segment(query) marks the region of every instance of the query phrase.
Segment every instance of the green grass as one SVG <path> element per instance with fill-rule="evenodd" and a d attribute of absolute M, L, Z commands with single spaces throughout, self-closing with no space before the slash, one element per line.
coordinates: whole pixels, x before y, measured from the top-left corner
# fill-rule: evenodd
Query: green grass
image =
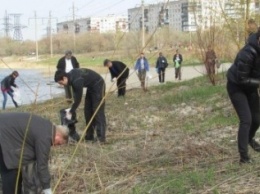
<path fill-rule="evenodd" d="M 180 174 L 175 172 L 169 172 L 167 176 L 159 175 L 150 175 L 152 176 L 141 185 L 143 186 L 137 186 L 133 188 L 133 194 L 154 193 L 158 194 L 171 193 L 185 194 L 190 193 L 193 189 L 197 190 L 202 188 L 207 185 L 209 186 L 213 185 L 213 184 L 215 180 L 215 169 L 211 168 L 213 169 L 208 169 L 204 171 L 197 171 L 185 172 Z"/>

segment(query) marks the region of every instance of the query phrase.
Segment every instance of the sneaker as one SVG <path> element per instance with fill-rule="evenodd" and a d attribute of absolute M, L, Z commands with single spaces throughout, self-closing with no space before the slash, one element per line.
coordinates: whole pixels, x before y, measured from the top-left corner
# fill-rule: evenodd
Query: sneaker
<path fill-rule="evenodd" d="M 249 144 L 256 152 L 260 152 L 260 144 L 256 141 L 253 139 L 249 142 Z"/>
<path fill-rule="evenodd" d="M 79 134 L 75 131 L 71 131 L 69 134 L 69 137 L 74 141 L 78 142 L 80 139 L 80 138 Z"/>

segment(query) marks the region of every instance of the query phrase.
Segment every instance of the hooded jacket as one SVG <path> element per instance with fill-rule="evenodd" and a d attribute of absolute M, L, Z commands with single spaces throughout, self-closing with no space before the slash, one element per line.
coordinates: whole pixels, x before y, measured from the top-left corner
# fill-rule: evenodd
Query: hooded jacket
<path fill-rule="evenodd" d="M 260 46 L 258 42 L 258 39 L 259 35 L 255 33 L 249 37 L 247 44 L 240 50 L 236 57 L 234 62 L 227 72 L 227 77 L 229 81 L 238 85 L 245 86 L 248 88 L 256 88 L 259 86 L 260 82 Z"/>
<path fill-rule="evenodd" d="M 7 76 L 1 81 L 1 89 L 2 91 L 6 91 L 11 89 L 11 86 L 16 87 L 18 86 L 15 84 L 15 78 L 11 75 Z"/>

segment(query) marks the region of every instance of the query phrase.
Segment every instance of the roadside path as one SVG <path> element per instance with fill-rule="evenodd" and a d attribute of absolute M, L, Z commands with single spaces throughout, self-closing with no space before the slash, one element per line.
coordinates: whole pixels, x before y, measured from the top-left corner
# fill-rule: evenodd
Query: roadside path
<path fill-rule="evenodd" d="M 202 66 L 194 66 L 182 67 L 182 81 L 189 80 L 206 74 L 205 66 L 201 65 Z M 131 68 L 130 73 L 130 75 L 127 81 L 127 89 L 136 88 L 140 88 L 140 82 L 135 72 Z M 149 73 L 152 75 L 152 78 L 148 80 L 148 88 L 149 86 L 160 85 L 159 81 L 157 72 L 156 72 L 155 68 L 151 68 Z M 165 81 L 168 82 L 180 82 L 177 80 L 175 80 L 175 73 L 174 68 L 171 67 L 166 69 Z M 101 75 L 105 78 L 106 83 L 106 87 L 107 91 L 112 88 L 112 90 L 116 90 L 116 84 L 115 82 L 111 82 L 111 79 L 110 74 Z M 227 71 L 231 64 L 229 63 L 225 63 L 227 64 L 222 64 L 218 70 L 219 73 Z"/>

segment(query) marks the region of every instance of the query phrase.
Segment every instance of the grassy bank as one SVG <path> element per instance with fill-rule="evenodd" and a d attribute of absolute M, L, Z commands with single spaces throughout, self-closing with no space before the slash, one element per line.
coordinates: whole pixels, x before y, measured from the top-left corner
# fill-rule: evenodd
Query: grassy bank
<path fill-rule="evenodd" d="M 143 194 L 147 193 L 162 194 L 184 194 L 189 193 L 196 194 L 211 193 L 215 194 L 230 193 L 237 194 L 258 193 L 260 189 L 259 182 L 259 155 L 250 150 L 252 156 L 256 162 L 253 166 L 238 166 L 238 159 L 236 137 L 238 121 L 226 93 L 224 75 L 219 75 L 218 80 L 218 85 L 214 87 L 209 84 L 207 78 L 203 77 L 180 83 L 170 83 L 150 88 L 149 92 L 143 93 L 139 88 L 128 91 L 125 99 L 118 99 L 113 94 L 106 100 L 106 111 L 108 126 L 107 139 L 109 144 L 101 145 L 94 143 L 80 143 L 79 148 L 57 189 L 56 193 L 108 193 L 115 194 L 122 193 Z M 71 144 L 63 147 L 52 149 L 51 160 L 52 182 L 54 186 L 57 182 L 76 146 Z M 31 111 L 51 119 L 54 123 L 59 123 L 58 112 L 61 108 L 66 108 L 67 106 L 63 99 L 54 99 L 42 104 L 20 108 L 21 111 Z M 83 103 L 77 111 L 79 122 L 77 126 L 80 133 L 84 128 Z"/>
<path fill-rule="evenodd" d="M 79 62 L 81 67 L 90 68 L 102 73 L 106 72 L 103 67 L 103 63 L 104 59 L 108 58 L 112 60 L 118 60 L 122 61 L 126 64 L 131 68 L 133 67 L 140 53 L 133 54 L 132 56 L 128 55 L 126 56 L 123 51 L 112 51 L 108 52 L 97 52 L 81 54 L 75 54 Z M 54 55 L 51 59 L 49 55 L 40 55 L 38 61 L 35 60 L 35 56 L 18 56 L 4 57 L 3 59 L 7 65 L 13 68 L 28 68 L 55 69 L 58 61 L 63 55 Z M 184 50 L 180 53 L 182 53 L 184 59 L 183 66 L 195 66 L 203 64 L 196 54 L 188 50 Z M 156 61 L 158 56 L 159 50 L 158 51 L 148 52 L 145 54 L 149 62 L 151 67 L 155 67 Z M 169 64 L 169 67 L 173 67 L 173 63 L 172 59 L 175 52 L 174 50 L 168 50 L 163 52 L 167 59 Z M 0 68 L 8 68 L 4 63 L 0 62 Z"/>

